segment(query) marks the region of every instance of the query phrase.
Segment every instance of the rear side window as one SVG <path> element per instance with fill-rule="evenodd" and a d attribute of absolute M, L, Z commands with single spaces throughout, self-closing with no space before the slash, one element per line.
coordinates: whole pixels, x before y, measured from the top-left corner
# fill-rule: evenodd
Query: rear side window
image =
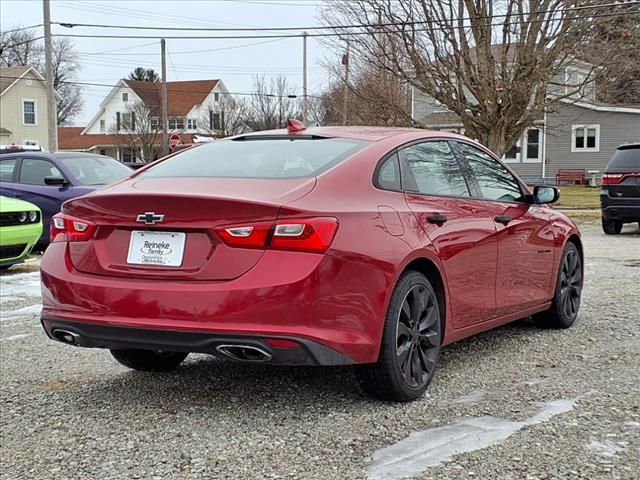
<path fill-rule="evenodd" d="M 436 195 L 469 197 L 470 193 L 463 174 L 459 165 L 447 141 L 429 141 L 412 145 L 402 150 L 405 163 L 408 169 L 404 186 L 406 190 L 429 195 Z"/>
<path fill-rule="evenodd" d="M 607 169 L 623 170 L 628 171 L 640 171 L 640 146 L 632 148 L 624 148 L 616 150 L 608 165 Z"/>
<path fill-rule="evenodd" d="M 364 148 L 370 142 L 347 139 L 274 138 L 264 139 L 222 140 L 187 150 L 147 170 L 139 177 L 219 177 L 281 179 L 315 176 Z"/>
<path fill-rule="evenodd" d="M 378 169 L 376 178 L 374 184 L 381 189 L 401 191 L 401 187 L 400 172 L 398 158 L 396 153 L 394 153 L 385 160 Z"/>
<path fill-rule="evenodd" d="M 13 158 L 9 159 L 0 160 L 0 181 L 7 182 L 12 182 L 14 177 L 14 173 L 17 162 L 17 159 Z"/>

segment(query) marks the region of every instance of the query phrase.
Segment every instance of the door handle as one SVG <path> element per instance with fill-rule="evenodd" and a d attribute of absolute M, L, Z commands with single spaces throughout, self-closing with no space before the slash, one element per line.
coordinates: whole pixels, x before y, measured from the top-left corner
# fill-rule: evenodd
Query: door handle
<path fill-rule="evenodd" d="M 428 223 L 432 224 L 436 224 L 440 225 L 448 221 L 448 218 L 444 215 L 437 213 L 431 215 L 426 217 Z"/>
<path fill-rule="evenodd" d="M 496 215 L 498 216 L 494 217 L 495 222 L 500 223 L 506 226 L 507 225 L 514 219 L 509 215 Z"/>

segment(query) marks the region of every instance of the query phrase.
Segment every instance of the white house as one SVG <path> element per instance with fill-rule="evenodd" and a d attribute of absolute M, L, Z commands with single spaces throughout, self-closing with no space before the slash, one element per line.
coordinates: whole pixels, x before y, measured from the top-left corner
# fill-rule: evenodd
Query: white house
<path fill-rule="evenodd" d="M 85 128 L 59 128 L 59 150 L 78 151 L 85 151 L 107 155 L 126 162 L 136 161 L 140 156 L 131 146 L 131 142 L 126 139 L 128 133 L 139 131 L 135 126 L 136 121 L 134 109 L 135 105 L 141 103 L 150 109 L 153 115 L 149 125 L 149 130 L 156 131 L 161 130 L 161 104 L 162 84 L 158 83 L 121 79 L 101 103 L 98 111 Z M 220 104 L 223 97 L 228 91 L 220 79 L 206 80 L 167 82 L 167 89 L 169 134 L 176 133 L 180 135 L 183 143 L 192 143 L 195 135 L 210 135 L 221 128 L 222 123 Z M 162 149 L 158 143 L 158 152 Z"/>

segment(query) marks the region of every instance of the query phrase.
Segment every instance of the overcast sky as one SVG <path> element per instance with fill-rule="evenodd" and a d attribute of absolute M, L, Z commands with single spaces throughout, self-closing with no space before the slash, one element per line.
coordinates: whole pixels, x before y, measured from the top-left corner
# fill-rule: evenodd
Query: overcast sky
<path fill-rule="evenodd" d="M 51 0 L 51 21 L 58 22 L 174 27 L 259 27 L 319 25 L 321 0 Z M 252 78 L 256 73 L 268 76 L 284 73 L 298 93 L 302 94 L 302 38 L 272 40 L 244 39 L 227 40 L 213 39 L 185 40 L 167 40 L 169 80 L 222 79 L 231 92 L 252 92 Z M 148 67 L 160 72 L 160 47 L 157 39 L 74 38 L 76 50 L 81 56 L 80 81 L 113 84 L 127 75 L 137 66 Z M 33 25 L 42 23 L 42 0 L 0 0 L 0 28 L 4 30 L 19 25 Z M 327 84 L 327 75 L 320 62 L 334 54 L 311 37 L 308 43 L 309 64 L 309 94 L 319 93 Z M 86 86 L 84 112 L 75 122 L 81 126 L 92 118 L 109 87 Z M 162 32 L 84 28 L 69 29 L 54 25 L 53 33 L 116 35 L 161 35 Z M 227 35 L 221 33 L 195 32 L 166 32 L 167 35 Z M 229 35 L 251 35 L 249 32 L 233 32 Z"/>

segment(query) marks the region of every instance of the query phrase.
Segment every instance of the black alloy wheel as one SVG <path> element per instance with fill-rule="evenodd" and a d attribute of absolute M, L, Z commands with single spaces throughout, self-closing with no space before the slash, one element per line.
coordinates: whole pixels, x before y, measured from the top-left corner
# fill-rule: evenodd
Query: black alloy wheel
<path fill-rule="evenodd" d="M 439 316 L 437 301 L 433 292 L 428 290 L 424 285 L 419 284 L 412 287 L 406 295 L 399 312 L 396 331 L 396 352 L 398 365 L 406 383 L 413 388 L 421 388 L 426 385 L 433 372 L 437 360 L 440 343 Z"/>
<path fill-rule="evenodd" d="M 439 355 L 443 320 L 439 299 L 430 281 L 421 273 L 414 271 L 408 271 L 401 276 L 392 294 L 385 321 L 379 356 L 376 363 L 355 366 L 355 372 L 362 388 L 369 394 L 384 400 L 400 402 L 412 401 L 420 397 L 432 381 Z"/>
<path fill-rule="evenodd" d="M 557 276 L 555 292 L 550 308 L 546 311 L 534 315 L 533 317 L 537 324 L 542 327 L 553 328 L 568 328 L 572 326 L 577 317 L 580 305 L 583 285 L 583 277 L 582 258 L 575 244 L 568 242 L 563 251 Z"/>

